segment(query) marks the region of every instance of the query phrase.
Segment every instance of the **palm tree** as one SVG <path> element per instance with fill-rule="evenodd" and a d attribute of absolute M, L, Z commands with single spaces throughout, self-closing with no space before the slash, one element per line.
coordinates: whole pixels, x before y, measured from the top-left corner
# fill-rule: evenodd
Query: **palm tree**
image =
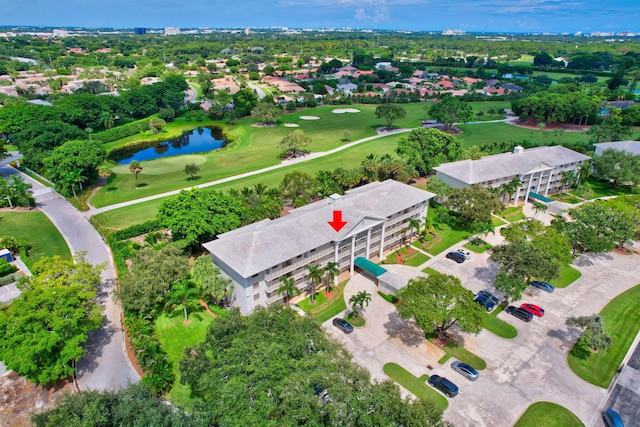
<path fill-rule="evenodd" d="M 539 141 L 541 145 L 541 139 L 542 131 L 546 126 L 546 124 L 542 122 L 540 124 L 539 122 L 537 126 L 539 130 Z"/>
<path fill-rule="evenodd" d="M 32 185 L 25 182 L 17 175 L 12 175 L 8 185 L 11 189 L 12 193 L 11 199 L 17 199 L 18 205 L 24 206 L 25 202 L 29 208 L 30 206 L 30 201 L 32 198 L 30 191 Z"/>
<path fill-rule="evenodd" d="M 327 265 L 324 270 L 327 274 L 328 278 L 328 284 L 327 282 L 326 292 L 328 293 L 330 292 L 331 284 L 335 282 L 336 277 L 338 276 L 340 272 L 339 267 L 339 263 L 335 262 L 328 262 Z"/>
<path fill-rule="evenodd" d="M 503 195 L 508 195 L 507 204 L 508 206 L 511 202 L 513 194 L 517 192 L 518 189 L 522 184 L 521 178 L 518 176 L 514 176 L 509 182 L 505 183 L 501 186 L 501 191 Z"/>
<path fill-rule="evenodd" d="M 355 319 L 358 319 L 358 307 L 362 308 L 368 305 L 372 298 L 368 292 L 364 291 L 360 291 L 349 299 L 349 303 L 351 304 Z"/>
<path fill-rule="evenodd" d="M 109 167 L 105 166 L 101 166 L 98 170 L 98 175 L 105 180 L 105 184 L 107 182 L 108 178 L 112 175 L 112 171 Z"/>
<path fill-rule="evenodd" d="M 136 181 L 136 189 L 139 185 L 138 180 L 138 174 L 142 173 L 143 168 L 139 161 L 134 160 L 129 163 L 129 171 L 134 174 Z"/>
<path fill-rule="evenodd" d="M 416 218 L 409 218 L 407 222 L 408 222 L 408 226 L 410 231 L 416 230 L 415 231 L 415 235 L 419 234 L 420 230 L 421 223 L 420 219 Z"/>
<path fill-rule="evenodd" d="M 584 179 L 585 181 L 591 174 L 591 170 L 592 172 L 591 166 L 588 162 L 580 163 L 577 173 L 576 188 L 579 188 L 580 182 L 580 181 Z"/>
<path fill-rule="evenodd" d="M 109 129 L 113 127 L 114 123 L 114 120 L 110 112 L 106 111 L 105 111 L 103 112 L 102 112 L 99 118 L 99 122 L 105 129 Z"/>
<path fill-rule="evenodd" d="M 258 183 L 253 185 L 253 191 L 256 195 L 260 196 L 264 195 L 267 190 L 267 186 L 261 183 Z"/>
<path fill-rule="evenodd" d="M 571 171 L 563 171 L 562 174 L 562 178 L 561 178 L 563 186 L 570 188 L 573 186 L 577 179 L 577 177 L 575 173 Z"/>
<path fill-rule="evenodd" d="M 172 285 L 170 292 L 169 304 L 182 304 L 185 319 L 185 323 L 189 323 L 188 314 L 188 310 L 192 310 L 198 306 L 197 303 L 200 297 L 200 292 L 196 286 L 189 280 L 182 280 Z"/>
<path fill-rule="evenodd" d="M 305 265 L 305 268 L 309 271 L 307 275 L 307 280 L 310 286 L 309 290 L 310 296 L 310 301 L 315 301 L 315 288 L 321 282 L 324 275 L 324 271 L 318 266 Z"/>
<path fill-rule="evenodd" d="M 288 303 L 290 299 L 294 294 L 299 296 L 300 291 L 294 284 L 296 278 L 283 276 L 279 278 L 282 286 L 277 289 L 277 293 L 280 294 L 285 293 L 285 303 Z"/>
<path fill-rule="evenodd" d="M 536 203 L 533 205 L 534 215 L 534 219 L 536 219 L 539 213 L 547 211 L 548 207 L 546 204 L 540 203 Z"/>

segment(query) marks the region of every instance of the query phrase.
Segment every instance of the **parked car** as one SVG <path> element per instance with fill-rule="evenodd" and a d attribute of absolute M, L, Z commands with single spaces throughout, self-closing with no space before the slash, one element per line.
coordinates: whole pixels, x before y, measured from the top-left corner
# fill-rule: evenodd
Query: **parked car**
<path fill-rule="evenodd" d="M 491 301 L 495 306 L 499 305 L 499 299 L 489 292 L 487 291 L 482 290 L 478 292 L 477 296 L 482 296 L 486 298 Z"/>
<path fill-rule="evenodd" d="M 519 307 L 527 311 L 533 315 L 538 317 L 542 317 L 544 315 L 545 311 L 540 307 L 536 305 L 528 303 L 524 303 Z"/>
<path fill-rule="evenodd" d="M 611 408 L 610 408 L 602 412 L 603 421 L 607 427 L 624 427 L 623 422 L 618 412 Z"/>
<path fill-rule="evenodd" d="M 453 260 L 458 263 L 463 263 L 465 260 L 466 259 L 464 255 L 458 252 L 449 252 L 445 257 Z"/>
<path fill-rule="evenodd" d="M 552 293 L 554 292 L 555 288 L 554 286 L 546 282 L 536 280 L 531 282 L 531 286 L 535 287 L 539 289 L 547 292 Z"/>
<path fill-rule="evenodd" d="M 345 333 L 348 334 L 352 333 L 354 329 L 352 325 L 347 321 L 343 319 L 339 318 L 334 318 L 332 322 L 334 326 L 341 330 Z"/>
<path fill-rule="evenodd" d="M 451 364 L 451 368 L 465 377 L 473 382 L 479 378 L 479 373 L 471 366 L 465 363 L 459 361 L 455 361 Z"/>
<path fill-rule="evenodd" d="M 446 378 L 437 375 L 433 375 L 429 377 L 428 382 L 431 386 L 437 389 L 447 396 L 452 398 L 458 394 L 458 387 Z"/>
<path fill-rule="evenodd" d="M 471 252 L 463 248 L 460 248 L 455 251 L 461 254 L 466 258 L 464 259 L 470 259 L 471 257 Z"/>
<path fill-rule="evenodd" d="M 474 298 L 474 302 L 475 301 L 482 305 L 488 312 L 492 311 L 495 307 L 495 304 L 490 300 L 484 296 L 482 295 L 478 295 Z"/>
<path fill-rule="evenodd" d="M 506 312 L 523 321 L 527 322 L 531 322 L 533 315 L 524 309 L 513 306 L 509 306 L 506 308 Z"/>

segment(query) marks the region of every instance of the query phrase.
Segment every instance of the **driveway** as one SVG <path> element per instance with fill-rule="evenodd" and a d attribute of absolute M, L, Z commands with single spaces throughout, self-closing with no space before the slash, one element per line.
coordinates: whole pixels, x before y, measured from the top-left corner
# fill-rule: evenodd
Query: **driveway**
<path fill-rule="evenodd" d="M 100 235 L 82 214 L 60 195 L 20 172 L 25 181 L 32 185 L 37 206 L 52 222 L 61 233 L 73 254 L 85 253 L 85 260 L 95 265 L 104 263 L 101 286 L 98 293 L 100 302 L 105 308 L 105 322 L 100 329 L 89 334 L 85 357 L 77 363 L 78 383 L 81 389 L 106 390 L 115 390 L 139 381 L 139 376 L 132 367 L 124 351 L 124 343 L 120 317 L 120 310 L 115 301 L 113 293 L 115 286 L 115 271 L 108 248 Z M 0 174 L 7 175 L 20 173 L 12 168 L 0 166 Z"/>
<path fill-rule="evenodd" d="M 379 297 L 375 284 L 361 275 L 354 276 L 345 288 L 345 299 L 357 291 L 366 290 L 372 294 L 372 301 L 365 311 L 366 324 L 349 335 L 342 334 L 328 322 L 324 325 L 354 356 L 355 361 L 369 370 L 374 379 L 387 379 L 381 368 L 388 362 L 398 363 L 414 375 L 435 374 L 443 375 L 454 381 L 460 388 L 460 395 L 452 400 L 444 415 L 445 419 L 457 426 L 512 426 L 531 403 L 539 401 L 550 401 L 566 407 L 588 425 L 597 412 L 606 395 L 606 390 L 585 382 L 572 372 L 566 362 L 566 355 L 578 335 L 563 324 L 568 316 L 597 313 L 615 296 L 640 283 L 640 255 L 627 256 L 612 253 L 578 258 L 575 264 L 583 276 L 567 288 L 557 290 L 552 294 L 529 289 L 523 300 L 542 306 L 546 311 L 545 316 L 527 324 L 503 312 L 497 317 L 515 326 L 519 336 L 511 340 L 501 338 L 487 331 L 482 331 L 479 335 L 457 334 L 466 347 L 487 361 L 487 369 L 481 372 L 481 378 L 475 382 L 468 381 L 450 369 L 452 359 L 442 366 L 437 363 L 442 353 L 424 340 L 422 333 L 412 321 L 405 321 L 397 316 L 394 306 Z M 490 289 L 497 267 L 488 260 L 488 254 L 473 254 L 471 259 L 460 265 L 447 259 L 444 252 L 425 264 L 441 272 L 456 275 L 470 290 Z M 384 266 L 405 275 L 419 274 L 419 270 L 404 266 Z M 500 239 L 499 235 L 488 238 L 497 244 Z"/>

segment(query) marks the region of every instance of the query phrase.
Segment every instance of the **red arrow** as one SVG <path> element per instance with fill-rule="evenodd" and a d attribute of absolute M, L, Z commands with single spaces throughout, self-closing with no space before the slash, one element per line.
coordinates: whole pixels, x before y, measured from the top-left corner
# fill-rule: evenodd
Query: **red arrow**
<path fill-rule="evenodd" d="M 342 211 L 340 210 L 334 210 L 333 213 L 333 220 L 327 223 L 337 232 L 338 232 L 348 223 L 343 221 L 342 220 Z"/>

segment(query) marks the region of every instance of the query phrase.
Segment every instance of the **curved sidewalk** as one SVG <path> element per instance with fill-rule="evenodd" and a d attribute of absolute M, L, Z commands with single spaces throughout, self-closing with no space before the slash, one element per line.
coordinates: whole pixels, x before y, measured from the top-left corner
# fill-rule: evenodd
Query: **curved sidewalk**
<path fill-rule="evenodd" d="M 32 185 L 37 207 L 49 218 L 62 235 L 73 254 L 85 253 L 85 260 L 95 265 L 105 263 L 105 268 L 102 273 L 101 287 L 98 291 L 98 298 L 104 309 L 105 321 L 100 329 L 89 334 L 88 340 L 85 346 L 85 355 L 77 364 L 77 374 L 79 387 L 84 390 L 115 390 L 139 381 L 139 375 L 132 367 L 125 352 L 124 338 L 121 326 L 120 310 L 114 299 L 114 293 L 116 275 L 108 247 L 94 227 L 62 196 L 29 177 L 10 167 L 0 165 L 0 173 L 4 175 L 19 174 L 25 181 Z"/>

